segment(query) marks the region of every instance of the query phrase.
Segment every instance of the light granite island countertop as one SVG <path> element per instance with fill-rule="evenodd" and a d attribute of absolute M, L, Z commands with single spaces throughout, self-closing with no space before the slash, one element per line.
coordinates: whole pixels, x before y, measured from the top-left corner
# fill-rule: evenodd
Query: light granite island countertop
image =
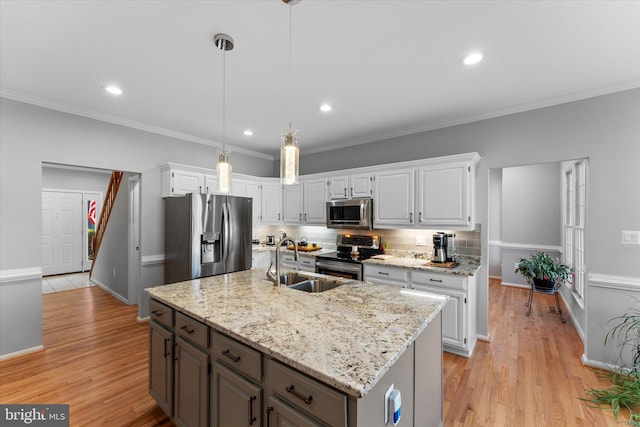
<path fill-rule="evenodd" d="M 440 367 L 435 374 L 438 392 L 442 395 L 441 360 L 441 312 L 449 297 L 334 277 L 330 279 L 343 282 L 342 286 L 320 293 L 309 293 L 281 286 L 277 287 L 265 279 L 265 272 L 261 270 L 248 270 L 150 288 L 146 290 L 153 299 L 163 303 L 256 350 L 283 364 L 294 368 L 358 400 L 362 400 L 397 362 L 409 348 L 419 348 L 414 344 L 420 335 L 437 336 L 435 348 L 425 351 L 440 358 L 432 363 Z M 436 323 L 429 334 L 422 334 L 431 324 Z M 413 350 L 410 363 L 413 369 Z M 315 273 L 303 273 L 311 277 Z"/>

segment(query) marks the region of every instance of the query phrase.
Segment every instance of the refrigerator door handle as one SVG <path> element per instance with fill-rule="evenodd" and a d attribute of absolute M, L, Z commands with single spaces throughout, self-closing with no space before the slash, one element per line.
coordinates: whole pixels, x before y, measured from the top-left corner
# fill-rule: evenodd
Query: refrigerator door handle
<path fill-rule="evenodd" d="M 229 203 L 225 199 L 223 206 L 223 225 L 224 229 L 223 254 L 223 261 L 225 268 L 225 272 L 228 268 L 228 263 L 230 246 L 230 242 L 232 239 L 232 232 L 230 224 L 231 221 Z"/>

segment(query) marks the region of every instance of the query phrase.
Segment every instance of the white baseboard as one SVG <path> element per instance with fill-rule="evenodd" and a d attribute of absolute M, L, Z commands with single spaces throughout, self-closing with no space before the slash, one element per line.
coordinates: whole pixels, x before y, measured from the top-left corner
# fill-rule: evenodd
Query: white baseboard
<path fill-rule="evenodd" d="M 90 281 L 113 296 L 120 301 L 127 305 L 129 305 L 128 300 L 124 297 L 111 289 L 110 288 L 99 281 L 91 277 Z"/>
<path fill-rule="evenodd" d="M 15 352 L 9 353 L 2 355 L 0 355 L 0 361 L 3 361 L 19 357 L 44 350 L 44 346 L 43 345 L 39 345 L 31 348 L 20 350 Z"/>
<path fill-rule="evenodd" d="M 618 371 L 620 370 L 620 366 L 608 364 L 601 362 L 588 359 L 586 355 L 582 353 L 581 360 L 584 366 L 601 369 L 613 372 Z"/>
<path fill-rule="evenodd" d="M 502 282 L 501 285 L 504 286 L 520 288 L 524 289 L 528 289 L 531 287 L 528 285 L 524 284 L 518 284 L 506 282 Z"/>
<path fill-rule="evenodd" d="M 477 335 L 477 339 L 480 341 L 487 342 L 491 343 L 491 339 L 490 335 Z"/>
<path fill-rule="evenodd" d="M 136 319 L 137 323 L 148 323 L 150 321 L 150 317 L 148 316 L 142 318 L 138 316 L 137 317 Z"/>

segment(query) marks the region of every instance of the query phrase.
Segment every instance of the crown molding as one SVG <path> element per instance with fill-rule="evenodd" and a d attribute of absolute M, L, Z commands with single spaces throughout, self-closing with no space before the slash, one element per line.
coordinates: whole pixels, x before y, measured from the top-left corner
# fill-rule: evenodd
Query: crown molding
<path fill-rule="evenodd" d="M 341 143 L 314 149 L 312 148 L 305 148 L 304 153 L 300 153 L 301 156 L 329 151 L 375 142 L 451 127 L 496 118 L 509 115 L 568 103 L 604 95 L 640 88 L 640 80 L 632 80 L 621 84 L 594 89 L 536 101 L 522 104 L 456 120 L 429 125 L 402 129 L 395 131 L 370 135 L 353 139 L 349 142 Z"/>
<path fill-rule="evenodd" d="M 222 144 L 216 141 L 211 140 L 180 132 L 144 123 L 102 113 L 42 98 L 3 88 L 0 91 L 0 97 L 33 105 L 70 114 L 76 115 L 121 126 L 156 134 L 184 141 L 196 143 L 216 148 L 222 148 Z M 225 145 L 233 152 L 273 161 L 274 157 L 270 155 L 227 144 Z"/>

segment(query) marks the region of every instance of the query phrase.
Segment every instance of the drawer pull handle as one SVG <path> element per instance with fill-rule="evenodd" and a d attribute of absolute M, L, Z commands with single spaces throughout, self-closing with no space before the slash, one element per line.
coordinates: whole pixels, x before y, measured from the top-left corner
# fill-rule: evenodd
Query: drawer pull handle
<path fill-rule="evenodd" d="M 153 314 L 157 316 L 158 317 L 160 317 L 164 315 L 164 313 L 162 311 L 158 310 L 153 310 L 152 313 Z"/>
<path fill-rule="evenodd" d="M 188 334 L 192 334 L 196 331 L 193 329 L 188 327 L 188 325 L 183 325 L 185 326 L 180 327 L 180 329 L 188 333 Z"/>
<path fill-rule="evenodd" d="M 442 282 L 442 280 L 440 279 L 436 279 L 430 278 L 429 280 L 433 282 L 443 283 Z"/>
<path fill-rule="evenodd" d="M 240 356 L 232 356 L 229 349 L 226 350 L 222 351 L 222 355 L 223 355 L 227 357 L 232 360 L 232 361 L 237 363 L 238 362 L 242 359 L 241 358 Z"/>
<path fill-rule="evenodd" d="M 307 398 L 296 391 L 295 390 L 294 385 L 290 385 L 290 386 L 284 388 L 287 392 L 292 394 L 296 397 L 301 400 L 306 404 L 311 404 L 312 400 L 312 396 L 310 394 Z"/>
<path fill-rule="evenodd" d="M 256 396 L 251 396 L 249 400 L 249 425 L 251 426 L 257 419 L 253 414 L 253 402 L 257 399 Z"/>
<path fill-rule="evenodd" d="M 387 272 L 383 272 L 379 271 L 378 274 L 387 276 L 390 274 Z"/>

